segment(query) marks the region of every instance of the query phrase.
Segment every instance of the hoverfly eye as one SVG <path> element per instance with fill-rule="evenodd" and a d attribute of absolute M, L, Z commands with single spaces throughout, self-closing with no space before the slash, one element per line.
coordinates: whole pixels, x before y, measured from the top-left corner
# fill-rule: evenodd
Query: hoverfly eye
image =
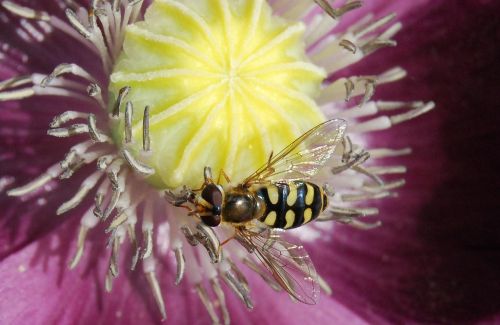
<path fill-rule="evenodd" d="M 210 215 L 202 216 L 200 217 L 203 223 L 208 226 L 211 227 L 216 227 L 220 224 L 221 220 L 221 218 L 220 214 L 216 215 Z"/>
<path fill-rule="evenodd" d="M 215 206 L 220 206 L 222 203 L 222 193 L 220 189 L 214 184 L 208 184 L 208 185 L 204 187 L 201 194 L 202 198 L 211 204 Z"/>

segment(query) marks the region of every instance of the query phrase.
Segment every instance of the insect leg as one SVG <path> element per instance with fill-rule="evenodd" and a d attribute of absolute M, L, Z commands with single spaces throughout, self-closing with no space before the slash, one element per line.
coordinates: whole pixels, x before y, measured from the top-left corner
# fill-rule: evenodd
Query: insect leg
<path fill-rule="evenodd" d="M 217 181 L 217 184 L 220 184 L 221 176 L 223 176 L 228 184 L 229 183 L 231 182 L 230 179 L 223 169 L 220 169 Z"/>

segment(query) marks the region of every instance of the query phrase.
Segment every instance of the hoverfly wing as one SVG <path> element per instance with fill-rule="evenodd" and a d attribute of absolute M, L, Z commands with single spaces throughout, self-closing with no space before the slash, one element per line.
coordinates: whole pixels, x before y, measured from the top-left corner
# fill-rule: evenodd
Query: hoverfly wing
<path fill-rule="evenodd" d="M 252 250 L 255 256 L 265 267 L 275 280 L 290 296 L 299 301 L 306 304 L 313 305 L 317 303 L 319 299 L 319 288 L 317 274 L 314 266 L 303 246 L 292 244 L 280 238 L 278 234 L 270 229 L 255 233 L 246 229 L 238 229 L 237 234 Z"/>
<path fill-rule="evenodd" d="M 271 158 L 268 162 L 243 181 L 243 185 L 248 187 L 252 184 L 266 182 L 272 179 L 288 181 L 309 179 L 316 175 L 319 170 L 330 158 L 333 154 L 336 146 L 342 139 L 346 129 L 346 122 L 341 119 L 332 119 L 318 125 L 306 132 L 277 154 Z"/>

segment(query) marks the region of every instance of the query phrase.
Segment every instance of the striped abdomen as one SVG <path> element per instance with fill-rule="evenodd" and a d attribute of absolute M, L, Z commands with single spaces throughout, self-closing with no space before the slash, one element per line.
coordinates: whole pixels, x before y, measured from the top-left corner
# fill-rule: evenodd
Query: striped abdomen
<path fill-rule="evenodd" d="M 255 192 L 260 199 L 265 202 L 266 210 L 262 217 L 258 220 L 273 228 L 280 228 L 284 229 L 295 228 L 314 220 L 328 205 L 327 197 L 322 188 L 312 183 L 301 181 L 294 181 L 292 182 L 274 183 L 257 189 Z"/>

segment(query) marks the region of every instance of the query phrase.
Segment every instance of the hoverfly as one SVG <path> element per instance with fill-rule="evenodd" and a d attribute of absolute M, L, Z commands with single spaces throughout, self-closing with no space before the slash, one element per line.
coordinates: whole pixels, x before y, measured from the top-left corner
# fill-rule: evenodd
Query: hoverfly
<path fill-rule="evenodd" d="M 168 192 L 172 204 L 190 209 L 189 214 L 199 217 L 202 223 L 211 227 L 216 227 L 221 223 L 230 224 L 234 229 L 234 238 L 245 248 L 259 259 L 280 286 L 298 301 L 308 304 L 316 304 L 318 296 L 317 276 L 314 266 L 302 246 L 290 244 L 279 237 L 275 229 L 289 229 L 301 226 L 317 218 L 328 206 L 327 196 L 323 188 L 309 181 L 332 156 L 338 143 L 342 140 L 346 127 L 346 121 L 338 119 L 332 119 L 313 127 L 275 155 L 271 154 L 267 162 L 239 184 L 232 185 L 226 175 L 221 171 L 228 181 L 228 185 L 221 185 L 219 181 L 215 182 L 212 178 L 210 167 L 204 169 L 204 183 L 199 190 L 186 190 L 180 197 Z"/>

